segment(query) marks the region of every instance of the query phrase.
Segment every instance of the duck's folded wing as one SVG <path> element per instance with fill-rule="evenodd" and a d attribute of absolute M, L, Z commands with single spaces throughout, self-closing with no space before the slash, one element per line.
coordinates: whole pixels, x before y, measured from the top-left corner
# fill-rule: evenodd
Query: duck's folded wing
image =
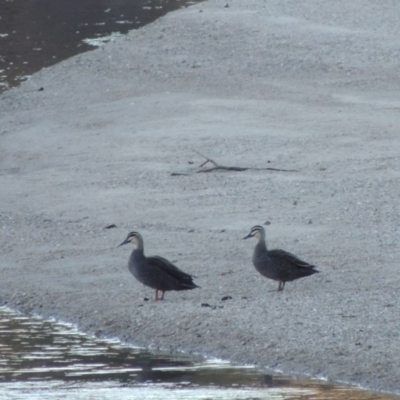
<path fill-rule="evenodd" d="M 315 269 L 316 267 L 300 259 L 295 255 L 291 253 L 284 250 L 278 249 L 274 249 L 276 250 L 269 250 L 268 255 L 272 258 L 278 259 L 286 262 L 289 263 L 294 266 L 301 268 L 311 269 Z"/>
<path fill-rule="evenodd" d="M 157 268 L 170 275 L 184 282 L 192 282 L 192 280 L 193 276 L 184 272 L 177 267 L 165 258 L 158 256 L 153 256 L 147 258 L 149 262 Z"/>

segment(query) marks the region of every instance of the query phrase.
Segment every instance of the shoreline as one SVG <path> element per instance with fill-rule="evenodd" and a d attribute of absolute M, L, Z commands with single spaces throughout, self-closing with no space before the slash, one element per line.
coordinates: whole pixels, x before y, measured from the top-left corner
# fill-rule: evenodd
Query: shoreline
<path fill-rule="evenodd" d="M 396 90 L 399 79 L 395 56 L 399 43 L 396 11 L 376 8 L 373 1 L 348 3 L 337 1 L 319 8 L 317 0 L 301 7 L 285 0 L 266 3 L 260 0 L 230 1 L 210 0 L 170 14 L 107 45 L 38 72 L 26 83 L 0 95 L 1 138 L 4 155 L 0 161 L 1 197 L 1 261 L 0 304 L 25 312 L 54 317 L 77 324 L 81 330 L 105 337 L 114 336 L 141 347 L 193 353 L 280 370 L 289 375 L 326 376 L 329 381 L 360 385 L 366 389 L 400 394 L 400 361 L 396 355 L 400 342 L 398 261 L 400 253 L 399 167 L 398 136 L 400 97 Z M 135 281 L 126 266 L 131 249 L 115 247 L 134 229 L 144 237 L 145 254 L 166 257 L 187 273 L 194 274 L 201 289 L 185 292 L 167 292 L 163 302 L 152 302 L 154 292 Z M 315 265 L 321 273 L 287 284 L 283 293 L 276 292 L 276 284 L 259 275 L 250 262 L 255 243 L 241 240 L 253 225 L 266 223 L 267 246 L 284 249 Z M 196 169 L 204 160 L 195 151 L 228 166 L 287 169 L 299 172 L 263 171 L 216 171 L 197 175 Z M 103 229 L 115 223 L 116 229 Z"/>

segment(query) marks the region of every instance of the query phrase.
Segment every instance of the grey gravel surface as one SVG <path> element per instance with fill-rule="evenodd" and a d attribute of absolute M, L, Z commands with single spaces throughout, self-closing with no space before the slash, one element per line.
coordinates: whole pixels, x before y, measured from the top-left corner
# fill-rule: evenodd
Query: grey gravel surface
<path fill-rule="evenodd" d="M 117 337 L 137 345 L 190 352 L 269 367 L 289 373 L 309 375 L 400 393 L 400 307 L 399 300 L 400 153 L 399 148 L 400 104 L 400 10 L 397 1 L 372 1 L 211 0 L 171 14 L 95 51 L 80 55 L 37 73 L 27 83 L 0 96 L 1 143 L 0 190 L 0 304 L 77 323 L 81 329 L 101 335 Z M 144 236 L 146 255 L 161 255 L 194 276 L 201 289 L 188 292 L 167 292 L 165 302 L 153 302 L 153 292 L 132 278 L 126 266 L 131 248 L 115 248 L 134 229 Z M 315 265 L 322 273 L 286 285 L 284 292 L 276 292 L 276 283 L 261 277 L 252 266 L 251 257 L 255 243 L 241 240 L 253 225 L 266 223 L 267 245 L 287 250 Z M 195 173 L 204 160 L 195 150 L 227 166 L 288 169 L 298 172 L 258 170 Z M 113 223 L 117 228 L 103 229 Z"/>

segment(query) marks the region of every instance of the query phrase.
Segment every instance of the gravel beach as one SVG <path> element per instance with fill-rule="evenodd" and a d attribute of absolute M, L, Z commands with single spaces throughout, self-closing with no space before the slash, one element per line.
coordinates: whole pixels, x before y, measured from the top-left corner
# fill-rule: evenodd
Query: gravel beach
<path fill-rule="evenodd" d="M 0 95 L 1 184 L 0 235 L 0 304 L 29 313 L 51 316 L 77 324 L 82 330 L 106 337 L 117 337 L 132 344 L 172 351 L 180 350 L 271 368 L 288 373 L 314 376 L 400 394 L 400 274 L 400 151 L 399 138 L 400 114 L 400 9 L 397 1 L 373 1 L 210 0 L 170 14 L 92 52 L 82 54 L 35 74 L 29 81 Z M 138 283 L 126 269 L 131 246 L 117 247 L 133 229 L 143 235 L 146 255 L 162 255 L 193 276 L 201 289 L 183 292 L 167 292 L 163 302 L 154 302 L 154 291 Z M 278 284 L 258 274 L 251 262 L 255 241 L 242 239 L 256 223 L 265 225 L 268 247 L 284 249 L 317 266 L 321 273 L 286 284 L 284 292 L 276 292 Z M 244 171 L 217 170 L 197 174 L 205 159 L 201 154 L 225 166 L 250 167 Z"/>

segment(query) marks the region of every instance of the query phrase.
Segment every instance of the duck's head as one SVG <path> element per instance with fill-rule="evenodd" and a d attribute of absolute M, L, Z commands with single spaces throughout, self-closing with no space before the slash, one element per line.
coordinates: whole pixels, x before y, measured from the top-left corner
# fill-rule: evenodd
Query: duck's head
<path fill-rule="evenodd" d="M 247 239 L 253 237 L 254 237 L 258 240 L 263 240 L 265 237 L 265 231 L 263 227 L 259 225 L 257 225 L 252 227 L 250 233 L 242 239 Z"/>
<path fill-rule="evenodd" d="M 135 249 L 138 248 L 142 248 L 143 246 L 143 239 L 141 235 L 137 232 L 130 232 L 127 236 L 127 238 L 117 247 L 130 243 L 132 243 Z"/>

